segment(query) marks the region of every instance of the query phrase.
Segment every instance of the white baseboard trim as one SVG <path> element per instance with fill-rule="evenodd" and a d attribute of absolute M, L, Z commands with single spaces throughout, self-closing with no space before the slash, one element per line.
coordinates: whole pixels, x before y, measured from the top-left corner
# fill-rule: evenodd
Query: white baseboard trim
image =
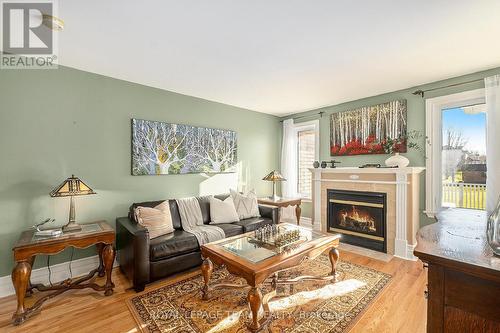
<path fill-rule="evenodd" d="M 395 251 L 394 256 L 403 259 L 407 260 L 416 261 L 418 258 L 413 255 L 413 251 L 416 245 L 414 245 L 408 244 L 406 240 L 400 240 L 396 239 L 395 242 Z"/>
<path fill-rule="evenodd" d="M 286 222 L 295 224 L 296 222 L 296 217 L 294 216 L 292 217 L 287 217 L 281 218 L 280 222 Z M 311 224 L 312 224 L 312 219 L 308 217 L 301 217 L 300 219 L 300 223 Z"/>
<path fill-rule="evenodd" d="M 97 255 L 93 256 L 74 260 L 71 263 L 72 276 L 76 277 L 88 274 L 93 269 L 97 268 L 99 264 L 99 260 Z M 60 282 L 70 277 L 69 265 L 70 261 L 50 266 L 52 283 Z M 37 268 L 31 271 L 31 282 L 36 283 L 49 284 L 49 271 L 47 267 Z M 15 294 L 15 291 L 11 279 L 11 275 L 0 277 L 0 297 L 3 297 Z M 119 266 L 115 260 L 113 267 Z"/>
<path fill-rule="evenodd" d="M 308 217 L 301 217 L 300 221 L 302 224 L 302 222 L 310 224 L 312 224 L 312 219 Z"/>
<path fill-rule="evenodd" d="M 416 244 L 414 245 L 408 244 L 407 247 L 407 257 L 408 259 L 413 261 L 417 261 L 419 259 L 415 256 L 414 256 L 413 252 L 416 246 Z"/>

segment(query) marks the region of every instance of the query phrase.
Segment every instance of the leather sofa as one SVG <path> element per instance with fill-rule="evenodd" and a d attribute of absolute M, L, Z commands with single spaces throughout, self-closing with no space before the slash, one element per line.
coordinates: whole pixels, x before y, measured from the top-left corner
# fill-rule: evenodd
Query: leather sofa
<path fill-rule="evenodd" d="M 116 222 L 116 245 L 118 252 L 118 260 L 121 270 L 133 284 L 133 288 L 138 292 L 144 290 L 146 284 L 199 265 L 202 263 L 200 247 L 195 236 L 183 230 L 176 200 L 169 200 L 170 209 L 174 228 L 174 232 L 169 234 L 150 239 L 147 229 L 136 222 L 133 212 L 137 206 L 154 207 L 163 202 L 163 201 L 135 203 L 131 205 L 128 217 L 117 217 Z M 259 210 L 261 217 L 256 217 L 225 224 L 216 224 L 223 229 L 227 237 L 229 237 L 248 232 L 269 224 L 277 224 L 279 220 L 279 213 L 278 208 L 259 204 Z M 209 197 L 197 197 L 200 204 L 203 220 L 206 225 L 210 222 L 210 210 Z M 217 195 L 214 197 L 224 200 L 229 195 Z"/>

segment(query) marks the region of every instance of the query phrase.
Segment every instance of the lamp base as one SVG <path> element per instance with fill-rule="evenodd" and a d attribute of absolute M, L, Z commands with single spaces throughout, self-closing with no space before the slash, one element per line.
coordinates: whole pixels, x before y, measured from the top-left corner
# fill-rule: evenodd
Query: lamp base
<path fill-rule="evenodd" d="M 276 195 L 273 195 L 268 198 L 274 201 L 277 201 L 281 199 L 282 198 Z"/>
<path fill-rule="evenodd" d="M 67 233 L 70 232 L 77 232 L 82 230 L 81 226 L 74 222 L 69 222 L 68 224 L 62 227 L 62 231 Z"/>

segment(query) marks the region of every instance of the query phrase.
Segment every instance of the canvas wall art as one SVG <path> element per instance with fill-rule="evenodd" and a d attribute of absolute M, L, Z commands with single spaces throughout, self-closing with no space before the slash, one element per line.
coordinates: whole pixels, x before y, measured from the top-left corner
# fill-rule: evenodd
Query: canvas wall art
<path fill-rule="evenodd" d="M 389 102 L 380 104 L 332 114 L 330 120 L 330 148 L 331 156 L 357 155 L 368 154 L 382 154 L 388 152 L 388 146 L 392 146 L 394 152 L 406 152 L 407 148 L 407 105 L 406 100 L 396 100 Z"/>
<path fill-rule="evenodd" d="M 236 132 L 231 130 L 208 128 L 137 119 L 132 119 L 132 175 L 156 175 L 198 173 L 205 172 L 210 173 L 233 172 L 232 167 L 237 163 L 237 139 Z"/>

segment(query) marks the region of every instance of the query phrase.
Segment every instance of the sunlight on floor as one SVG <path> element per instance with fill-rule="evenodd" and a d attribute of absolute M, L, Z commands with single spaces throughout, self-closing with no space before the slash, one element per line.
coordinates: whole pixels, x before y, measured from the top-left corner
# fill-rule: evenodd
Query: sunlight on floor
<path fill-rule="evenodd" d="M 355 279 L 350 279 L 342 281 L 333 284 L 328 284 L 321 288 L 313 290 L 300 292 L 268 303 L 271 311 L 283 311 L 287 309 L 305 304 L 312 301 L 329 299 L 330 298 L 343 295 L 353 291 L 366 285 L 366 283 Z M 237 324 L 241 315 L 244 310 L 235 312 L 223 319 L 214 327 L 207 332 L 208 333 L 222 332 Z"/>
<path fill-rule="evenodd" d="M 209 333 L 221 332 L 235 325 L 239 322 L 239 319 L 243 311 L 238 311 L 233 313 L 229 316 L 220 321 L 217 325 L 208 331 L 206 332 Z"/>
<path fill-rule="evenodd" d="M 328 284 L 319 289 L 309 291 L 305 291 L 282 298 L 278 300 L 272 301 L 269 304 L 271 311 L 281 311 L 293 307 L 302 305 L 315 300 L 327 299 L 346 294 L 366 285 L 364 282 L 354 279 L 348 279 L 350 280 L 341 281 L 334 284 Z"/>

